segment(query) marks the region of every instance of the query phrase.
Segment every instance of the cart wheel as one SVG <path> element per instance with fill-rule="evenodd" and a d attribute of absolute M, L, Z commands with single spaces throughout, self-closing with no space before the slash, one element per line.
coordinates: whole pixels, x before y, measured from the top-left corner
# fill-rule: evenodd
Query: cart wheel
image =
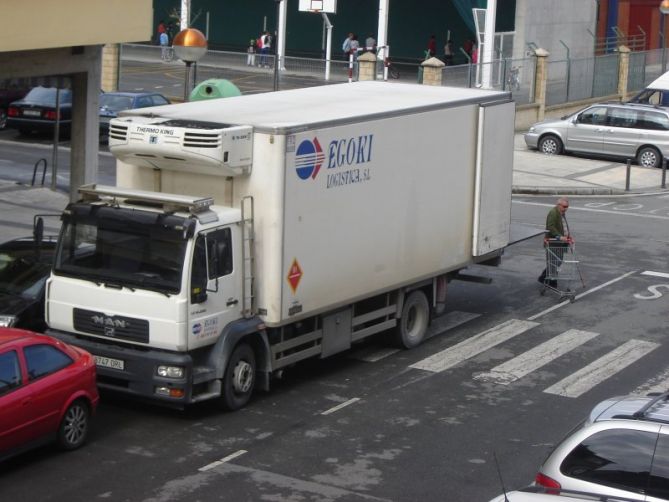
<path fill-rule="evenodd" d="M 570 303 L 574 303 L 575 301 L 575 294 L 574 296 L 573 294 L 569 296 L 569 299 Z"/>

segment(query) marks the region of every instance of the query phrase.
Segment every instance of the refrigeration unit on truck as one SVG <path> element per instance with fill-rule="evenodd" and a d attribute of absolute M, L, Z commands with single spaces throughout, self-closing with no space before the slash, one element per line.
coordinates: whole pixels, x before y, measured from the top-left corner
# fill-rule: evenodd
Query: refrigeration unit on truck
<path fill-rule="evenodd" d="M 232 410 L 245 405 L 254 389 L 269 390 L 271 375 L 305 358 L 323 358 L 347 349 L 364 338 L 381 333 L 408 349 L 424 339 L 431 316 L 443 310 L 447 282 L 473 263 L 496 264 L 509 241 L 513 145 L 514 105 L 507 92 L 376 82 L 360 82 L 165 106 L 126 112 L 111 122 L 109 145 L 117 160 L 117 187 L 92 185 L 80 187 L 80 199 L 64 210 L 57 256 L 46 294 L 46 316 L 50 334 L 91 351 L 96 356 L 99 386 L 177 406 L 213 399 Z"/>

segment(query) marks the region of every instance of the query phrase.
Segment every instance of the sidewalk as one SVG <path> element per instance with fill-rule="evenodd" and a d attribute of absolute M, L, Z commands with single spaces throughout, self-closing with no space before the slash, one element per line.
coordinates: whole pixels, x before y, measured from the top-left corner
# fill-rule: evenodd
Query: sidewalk
<path fill-rule="evenodd" d="M 516 134 L 514 148 L 513 193 L 520 194 L 604 195 L 616 195 L 630 193 L 641 193 L 661 191 L 662 170 L 645 168 L 633 164 L 631 168 L 629 193 L 625 191 L 627 165 L 614 160 L 595 160 L 569 155 L 549 156 L 527 149 L 522 134 Z"/>

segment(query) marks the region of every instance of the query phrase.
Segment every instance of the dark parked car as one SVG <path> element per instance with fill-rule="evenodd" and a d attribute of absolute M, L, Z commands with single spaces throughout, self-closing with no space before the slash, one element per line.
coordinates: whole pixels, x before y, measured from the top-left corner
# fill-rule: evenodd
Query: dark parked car
<path fill-rule="evenodd" d="M 114 92 L 107 92 L 100 95 L 99 103 L 100 109 L 99 115 L 100 117 L 100 131 L 101 135 L 107 135 L 109 131 L 109 122 L 111 118 L 115 118 L 121 110 L 140 108 L 170 104 L 169 100 L 161 94 L 155 93 Z"/>
<path fill-rule="evenodd" d="M 57 441 L 62 449 L 73 450 L 83 445 L 88 434 L 90 418 L 95 412 L 99 399 L 96 383 L 96 369 L 94 357 L 84 350 L 66 344 L 51 337 L 24 330 L 0 327 L 0 460 L 53 440 Z"/>
<path fill-rule="evenodd" d="M 7 114 L 10 103 L 19 100 L 25 96 L 29 90 L 29 89 L 25 87 L 20 79 L 6 79 L 4 80 L 0 80 L 0 129 L 5 129 L 7 122 Z"/>
<path fill-rule="evenodd" d="M 23 134 L 27 134 L 33 131 L 50 132 L 54 130 L 57 114 L 56 110 L 57 94 L 57 87 L 39 87 L 32 88 L 24 98 L 11 103 L 8 109 L 8 119 L 7 126 L 17 129 Z M 60 89 L 59 95 L 60 121 L 60 130 L 63 135 L 69 134 L 71 124 L 72 102 L 72 93 L 70 89 Z"/>
<path fill-rule="evenodd" d="M 45 284 L 50 272 L 56 245 L 56 237 L 48 237 L 37 241 L 33 238 L 23 238 L 9 241 L 0 245 L 0 327 L 18 327 L 40 332 L 45 329 L 44 310 Z"/>

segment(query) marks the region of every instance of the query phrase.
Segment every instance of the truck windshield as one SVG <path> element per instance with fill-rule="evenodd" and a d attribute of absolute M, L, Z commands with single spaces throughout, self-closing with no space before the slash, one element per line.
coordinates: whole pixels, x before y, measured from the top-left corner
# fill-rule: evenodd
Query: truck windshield
<path fill-rule="evenodd" d="M 182 271 L 189 230 L 195 225 L 192 220 L 172 215 L 141 210 L 84 204 L 71 204 L 63 217 L 63 224 L 53 273 L 81 278 L 113 286 L 146 289 L 168 294 L 178 293 L 181 288 Z"/>

